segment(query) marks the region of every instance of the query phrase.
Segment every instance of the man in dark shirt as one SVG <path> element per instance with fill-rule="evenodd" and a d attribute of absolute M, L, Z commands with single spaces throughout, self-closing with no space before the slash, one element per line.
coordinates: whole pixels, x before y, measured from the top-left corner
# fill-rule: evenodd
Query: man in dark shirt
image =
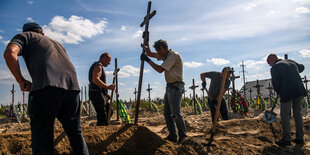
<path fill-rule="evenodd" d="M 115 84 L 107 85 L 106 82 L 106 77 L 105 72 L 103 67 L 107 67 L 110 63 L 111 59 L 111 57 L 109 53 L 104 53 L 100 56 L 99 61 L 93 63 L 90 68 L 89 71 L 89 97 L 93 104 L 97 114 L 97 126 L 103 126 L 108 125 L 108 116 L 109 106 L 110 106 L 107 100 L 111 98 L 109 94 L 108 93 L 108 89 L 113 90 L 115 89 Z"/>
<path fill-rule="evenodd" d="M 280 95 L 281 100 L 280 111 L 281 121 L 283 132 L 282 139 L 276 142 L 276 144 L 283 147 L 291 145 L 291 141 L 297 144 L 304 144 L 303 122 L 301 112 L 301 101 L 304 96 L 306 96 L 306 91 L 302 82 L 301 78 L 299 74 L 304 70 L 304 66 L 301 64 L 299 64 L 292 60 L 284 60 L 278 59 L 277 55 L 271 53 L 267 58 L 267 62 L 271 67 L 271 71 L 270 69 L 272 80 L 272 84 L 274 89 L 278 95 Z M 296 139 L 292 139 L 291 135 L 290 122 L 290 111 L 292 106 L 293 108 L 293 116 L 295 120 L 296 132 Z"/>
<path fill-rule="evenodd" d="M 36 23 L 26 23 L 23 27 L 23 33 L 16 35 L 8 45 L 4 53 L 4 57 L 10 70 L 19 84 L 22 91 L 29 91 L 28 112 L 30 117 L 32 148 L 32 153 L 41 155 L 50 154 L 54 154 L 54 122 L 56 117 L 61 122 L 65 131 L 68 136 L 74 154 L 88 154 L 88 149 L 81 132 L 80 111 L 79 87 L 75 69 L 68 56 L 64 48 L 60 43 L 45 36 L 40 25 Z M 23 56 L 32 80 L 32 82 L 25 79 L 21 73 L 18 56 Z"/>
<path fill-rule="evenodd" d="M 215 115 L 216 111 L 216 106 L 219 99 L 221 99 L 218 97 L 225 94 L 220 94 L 220 91 L 223 78 L 223 72 L 226 67 L 224 68 L 223 68 L 222 72 L 216 72 L 214 71 L 201 73 L 200 75 L 202 82 L 202 87 L 205 88 L 206 86 L 206 81 L 205 79 L 206 77 L 211 79 L 209 90 L 208 102 L 210 109 L 212 118 L 212 122 L 214 122 Z M 220 110 L 221 115 L 224 120 L 228 120 L 229 119 L 227 107 L 226 102 L 224 98 L 222 98 L 222 100 Z M 229 79 L 231 72 L 229 67 L 227 67 L 228 69 L 228 71 L 224 88 L 225 88 L 224 93 L 226 92 L 230 84 L 230 80 Z"/>

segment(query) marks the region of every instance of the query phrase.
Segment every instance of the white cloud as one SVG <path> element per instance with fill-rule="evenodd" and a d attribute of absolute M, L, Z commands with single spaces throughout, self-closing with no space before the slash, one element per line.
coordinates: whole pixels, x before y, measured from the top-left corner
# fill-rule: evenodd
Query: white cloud
<path fill-rule="evenodd" d="M 292 0 L 292 2 L 306 3 L 310 3 L 310 0 Z"/>
<path fill-rule="evenodd" d="M 137 38 L 142 36 L 143 32 L 142 30 L 138 30 L 133 36 L 133 38 Z"/>
<path fill-rule="evenodd" d="M 26 20 L 30 22 L 34 22 L 34 20 L 30 17 L 29 16 Z"/>
<path fill-rule="evenodd" d="M 305 14 L 310 13 L 310 10 L 308 8 L 304 7 L 299 7 L 295 9 L 295 11 L 297 14 L 297 15 L 301 14 Z"/>
<path fill-rule="evenodd" d="M 252 3 L 248 3 L 244 9 L 245 10 L 247 11 L 252 9 L 256 7 L 256 4 Z"/>
<path fill-rule="evenodd" d="M 245 64 L 247 68 L 252 69 L 258 70 L 262 68 L 266 63 L 267 65 L 266 61 L 262 60 L 257 61 L 251 60 L 248 60 L 244 61 L 244 66 Z M 241 63 L 240 64 L 241 66 Z"/>
<path fill-rule="evenodd" d="M 304 49 L 298 52 L 301 53 L 302 57 L 306 58 L 310 58 L 310 50 Z"/>
<path fill-rule="evenodd" d="M 118 77 L 120 78 L 124 78 L 132 76 L 137 76 L 135 77 L 139 76 L 140 70 L 140 68 L 137 68 L 130 65 L 126 65 L 122 67 L 121 67 L 119 72 L 118 73 Z M 114 71 L 105 71 L 106 75 L 109 75 L 107 76 L 112 77 Z M 144 69 L 144 73 L 147 73 L 151 71 L 149 70 Z"/>
<path fill-rule="evenodd" d="M 28 1 L 28 4 L 33 4 L 35 2 L 33 1 Z"/>
<path fill-rule="evenodd" d="M 45 35 L 50 37 L 61 42 L 67 43 L 70 44 L 77 44 L 84 41 L 83 38 L 90 38 L 94 36 L 99 34 L 103 34 L 104 29 L 107 24 L 106 20 L 102 20 L 97 23 L 95 23 L 88 19 L 83 18 L 78 16 L 73 15 L 68 19 L 67 19 L 62 16 L 55 16 L 48 25 L 44 25 L 43 27 Z"/>
<path fill-rule="evenodd" d="M 11 40 L 2 40 L 1 42 L 6 46 L 7 46 L 10 41 Z"/>
<path fill-rule="evenodd" d="M 7 45 L 10 41 L 11 40 L 3 40 L 3 38 L 4 37 L 0 36 L 0 40 L 6 47 Z"/>
<path fill-rule="evenodd" d="M 191 68 L 195 68 L 199 67 L 203 65 L 203 63 L 196 62 L 192 61 L 193 62 L 184 62 L 184 66 Z"/>
<path fill-rule="evenodd" d="M 123 25 L 122 24 L 121 29 L 122 31 L 126 31 L 127 29 L 127 27 Z"/>
<path fill-rule="evenodd" d="M 208 59 L 205 61 L 210 62 L 218 66 L 223 65 L 229 64 L 230 62 L 231 61 L 220 58 L 210 58 L 212 59 Z"/>

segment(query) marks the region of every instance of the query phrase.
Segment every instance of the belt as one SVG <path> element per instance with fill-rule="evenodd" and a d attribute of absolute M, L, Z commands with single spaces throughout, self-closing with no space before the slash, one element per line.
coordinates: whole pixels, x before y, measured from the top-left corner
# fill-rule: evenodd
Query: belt
<path fill-rule="evenodd" d="M 171 86 L 177 84 L 184 84 L 182 85 L 186 84 L 182 81 L 180 82 L 167 83 L 167 86 Z"/>
<path fill-rule="evenodd" d="M 100 91 L 102 90 L 96 89 L 89 89 L 89 91 Z"/>

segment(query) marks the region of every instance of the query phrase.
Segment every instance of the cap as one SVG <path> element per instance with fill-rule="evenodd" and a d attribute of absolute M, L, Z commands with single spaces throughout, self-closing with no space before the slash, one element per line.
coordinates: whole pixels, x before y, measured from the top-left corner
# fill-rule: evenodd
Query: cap
<path fill-rule="evenodd" d="M 227 72 L 232 73 L 230 72 L 234 72 L 233 69 L 227 66 L 228 67 L 224 67 L 222 70 L 223 73 L 226 68 L 227 70 Z"/>
<path fill-rule="evenodd" d="M 41 28 L 42 30 L 42 27 L 38 24 L 34 22 L 28 22 L 30 23 L 25 23 L 23 26 L 23 32 L 24 32 L 29 29 L 36 28 Z"/>

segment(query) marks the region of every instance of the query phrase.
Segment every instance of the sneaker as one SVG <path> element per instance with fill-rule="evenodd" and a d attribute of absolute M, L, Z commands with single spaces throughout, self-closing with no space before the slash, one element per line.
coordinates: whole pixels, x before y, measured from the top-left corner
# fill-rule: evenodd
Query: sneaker
<path fill-rule="evenodd" d="M 291 142 L 283 139 L 280 140 L 275 142 L 278 146 L 283 147 L 291 146 Z"/>
<path fill-rule="evenodd" d="M 302 139 L 293 139 L 292 142 L 297 144 L 304 145 L 304 140 Z"/>
<path fill-rule="evenodd" d="M 167 137 L 163 139 L 176 143 L 177 142 L 177 138 L 172 138 L 171 136 L 167 136 Z"/>

